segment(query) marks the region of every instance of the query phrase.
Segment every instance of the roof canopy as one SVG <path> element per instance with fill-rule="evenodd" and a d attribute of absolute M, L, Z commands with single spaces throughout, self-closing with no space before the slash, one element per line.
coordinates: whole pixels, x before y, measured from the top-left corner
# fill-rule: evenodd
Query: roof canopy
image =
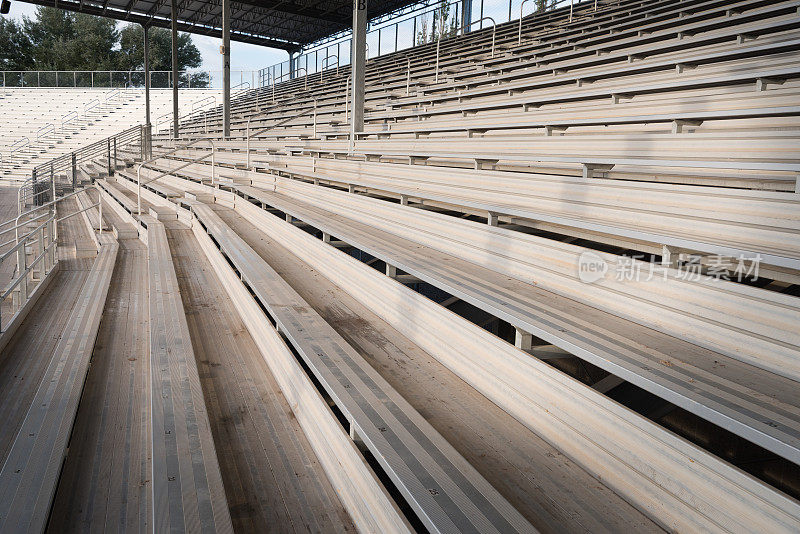
<path fill-rule="evenodd" d="M 231 40 L 294 51 L 303 46 L 351 27 L 352 23 L 352 0 L 231 0 Z M 21 0 L 29 3 L 153 26 L 170 28 L 170 0 Z M 177 0 L 177 22 L 179 31 L 219 37 L 221 33 L 221 12 L 222 0 Z M 419 2 L 420 0 L 368 0 L 368 20 Z"/>

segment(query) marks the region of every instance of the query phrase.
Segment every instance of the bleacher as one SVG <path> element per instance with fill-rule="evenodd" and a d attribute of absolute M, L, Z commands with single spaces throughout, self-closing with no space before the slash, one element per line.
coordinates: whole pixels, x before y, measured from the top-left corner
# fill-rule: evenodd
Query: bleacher
<path fill-rule="evenodd" d="M 141 486 L 109 483 L 142 529 L 252 531 L 267 523 L 321 531 L 408 532 L 563 532 L 568 531 L 797 532 L 800 527 L 800 83 L 800 1 L 603 0 L 583 2 L 368 60 L 365 126 L 351 133 L 347 65 L 242 92 L 231 103 L 231 135 L 224 138 L 221 107 L 182 120 L 179 136 L 155 131 L 151 148 L 134 139 L 79 166 L 86 189 L 75 197 L 84 214 L 81 230 L 96 240 L 80 299 L 105 291 L 95 272 L 108 270 L 107 252 L 119 253 L 106 306 L 118 322 L 129 313 L 133 327 L 118 334 L 124 353 L 99 344 L 92 358 L 122 358 L 145 392 L 109 402 L 83 355 L 64 395 L 86 381 L 93 403 L 141 415 L 141 423 L 123 417 L 126 430 L 95 437 L 91 428 L 99 411 L 82 400 L 77 422 L 72 404 L 33 415 L 67 340 L 45 350 L 49 363 L 31 377 L 38 386 L 10 412 L 13 428 L 0 433 L 0 524 L 13 528 L 32 520 L 17 513 L 32 499 L 29 479 L 45 481 L 31 513 L 39 526 L 49 513 L 71 525 L 92 523 L 81 514 L 104 497 L 71 497 L 67 487 L 95 487 L 96 479 L 76 467 L 85 456 L 139 440 L 125 458 L 140 465 Z M 113 336 L 92 307 L 84 323 L 73 313 L 61 328 L 69 334 L 79 325 L 101 340 Z M 65 467 L 57 488 L 51 465 L 30 466 L 23 445 L 30 440 Z M 37 433 L 44 417 L 58 418 L 60 433 Z M 74 424 L 79 431 L 68 449 L 63 433 Z M 120 392 L 135 379 L 120 371 Z"/>
<path fill-rule="evenodd" d="M 67 88 L 24 88 L 2 87 L 0 91 L 0 108 L 4 113 L 4 120 L 0 126 L 0 180 L 7 182 L 20 181 L 27 177 L 34 167 L 98 140 L 104 139 L 120 131 L 142 123 L 145 111 L 144 90 L 131 88 L 101 89 Z M 172 108 L 172 90 L 152 89 L 151 94 L 151 115 L 154 126 L 169 127 L 162 119 L 170 119 Z M 220 91 L 212 89 L 181 90 L 180 115 L 189 115 L 196 110 L 196 103 L 211 105 Z"/>

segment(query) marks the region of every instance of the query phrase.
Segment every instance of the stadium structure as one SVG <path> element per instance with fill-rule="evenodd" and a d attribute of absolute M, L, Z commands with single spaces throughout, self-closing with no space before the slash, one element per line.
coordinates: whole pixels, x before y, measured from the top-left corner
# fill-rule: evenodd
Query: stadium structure
<path fill-rule="evenodd" d="M 589 0 L 536 11 L 533 3 L 508 2 L 508 22 L 496 22 L 477 0 L 451 3 L 457 22 L 431 39 L 416 39 L 418 14 L 442 7 L 398 0 L 126 0 L 33 0 L 38 4 L 160 27 L 221 38 L 222 89 L 151 89 L 147 63 L 141 82 L 92 87 L 13 87 L 9 76 L 0 94 L 3 178 L 0 262 L 0 532 L 533 532 L 800 532 L 800 0 Z M 230 39 L 287 50 L 290 61 L 264 70 L 247 86 L 231 87 Z M 403 16 L 419 45 L 397 47 Z"/>

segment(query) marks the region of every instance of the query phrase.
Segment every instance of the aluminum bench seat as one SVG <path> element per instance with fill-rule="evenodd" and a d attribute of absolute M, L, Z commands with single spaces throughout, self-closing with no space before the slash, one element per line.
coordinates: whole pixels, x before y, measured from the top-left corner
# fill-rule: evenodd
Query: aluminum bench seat
<path fill-rule="evenodd" d="M 403 233 L 391 232 L 388 224 L 378 226 L 374 217 L 357 218 L 351 213 L 340 216 L 336 207 L 325 210 L 294 193 L 282 194 L 246 186 L 235 186 L 244 196 L 284 212 L 395 266 L 511 323 L 522 331 L 532 334 L 640 387 L 795 462 L 800 461 L 800 404 L 795 394 L 796 381 L 684 340 L 652 329 L 612 313 L 548 290 L 548 284 L 533 285 L 520 280 L 518 275 L 495 271 L 455 251 L 466 245 L 455 242 L 445 253 L 431 241 L 414 240 L 408 236 L 428 231 L 397 218 L 405 207 L 390 205 L 385 207 L 388 218 L 403 226 Z M 461 225 L 471 227 L 477 243 L 484 242 L 481 232 L 502 234 L 506 231 L 461 221 Z M 409 211 L 408 218 L 420 220 L 442 218 L 426 212 Z M 323 194 L 324 202 L 343 195 Z M 415 229 L 405 232 L 406 225 Z M 442 234 L 435 239 L 446 239 Z"/>
<path fill-rule="evenodd" d="M 76 415 L 114 269 L 118 248 L 117 241 L 108 233 L 100 237 L 100 250 L 85 281 L 26 417 L 0 472 L 0 529 L 4 532 L 41 532 L 45 530 Z"/>
<path fill-rule="evenodd" d="M 147 229 L 149 296 L 152 460 L 153 531 L 194 531 L 233 533 L 233 528 L 192 344 L 173 263 L 163 224 L 148 216 L 143 216 Z"/>
<path fill-rule="evenodd" d="M 436 532 L 457 530 L 461 532 L 534 532 L 533 527 L 448 443 L 321 317 L 251 248 L 208 207 L 199 203 L 191 203 L 191 210 L 238 271 L 240 276 L 274 320 L 279 331 L 287 337 L 329 394 L 335 399 L 350 423 L 352 434 L 368 448 L 382 465 L 426 527 Z"/>

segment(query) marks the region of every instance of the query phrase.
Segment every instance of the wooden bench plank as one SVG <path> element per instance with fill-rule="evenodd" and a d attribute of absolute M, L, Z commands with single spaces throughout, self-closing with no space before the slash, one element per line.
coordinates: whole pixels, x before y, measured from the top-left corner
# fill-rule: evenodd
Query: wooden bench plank
<path fill-rule="evenodd" d="M 81 395 L 117 255 L 118 244 L 110 235 L 101 237 L 102 246 L 75 305 L 24 422 L 0 474 L 0 530 L 11 532 L 42 532 L 46 526 Z"/>
<path fill-rule="evenodd" d="M 153 527 L 155 532 L 176 531 L 232 533 L 232 525 L 189 332 L 165 231 L 163 224 L 149 217 L 144 217 L 147 227 L 149 288 L 150 302 L 149 308 L 152 393 L 153 481 Z"/>
<path fill-rule="evenodd" d="M 243 186 L 248 195 L 308 223 L 440 288 L 498 316 L 520 328 L 565 349 L 598 366 L 680 406 L 788 458 L 800 459 L 800 407 L 792 395 L 796 382 L 738 361 L 717 351 L 713 351 L 640 325 L 547 290 L 547 285 L 542 282 L 543 287 L 531 285 L 459 258 L 454 252 L 444 253 L 402 237 L 286 196 Z M 426 217 L 423 212 L 414 217 Z"/>
<path fill-rule="evenodd" d="M 286 335 L 348 418 L 354 432 L 375 455 L 423 522 L 433 531 L 446 531 L 456 529 L 461 532 L 533 532 L 533 527 L 467 462 L 326 322 L 251 248 L 208 207 L 201 204 L 192 204 L 192 210 L 237 268 L 242 277 L 276 321 L 280 331 Z"/>

